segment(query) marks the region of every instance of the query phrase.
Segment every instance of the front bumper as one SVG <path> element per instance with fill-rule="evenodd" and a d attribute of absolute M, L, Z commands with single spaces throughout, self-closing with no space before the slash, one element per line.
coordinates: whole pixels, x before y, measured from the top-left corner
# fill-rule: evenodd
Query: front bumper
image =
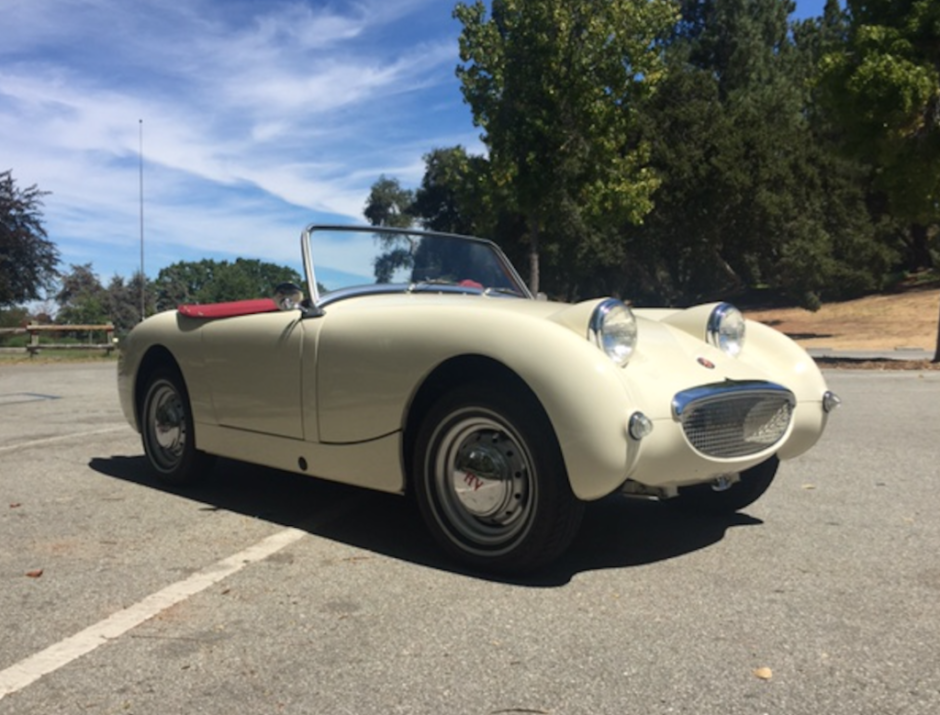
<path fill-rule="evenodd" d="M 677 487 L 711 481 L 720 476 L 743 471 L 764 461 L 775 454 L 783 460 L 797 456 L 813 446 L 823 431 L 827 414 L 823 404 L 831 405 L 832 401 L 821 394 L 818 402 L 798 402 L 792 392 L 774 383 L 759 381 L 727 381 L 683 391 L 675 395 L 671 417 L 652 420 L 652 429 L 640 440 L 633 439 L 627 479 L 657 489 Z"/>

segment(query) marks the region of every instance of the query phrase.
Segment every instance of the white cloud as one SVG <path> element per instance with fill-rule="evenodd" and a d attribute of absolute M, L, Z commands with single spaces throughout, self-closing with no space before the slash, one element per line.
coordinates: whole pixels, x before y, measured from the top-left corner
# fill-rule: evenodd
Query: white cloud
<path fill-rule="evenodd" d="M 436 0 L 259 3 L 248 0 L 203 0 L 173 5 L 155 0 L 8 0 L 4 4 L 5 43 L 0 48 L 0 135 L 5 138 L 0 169 L 12 168 L 17 182 L 51 191 L 44 210 L 48 229 L 68 262 L 93 262 L 100 273 L 130 273 L 138 257 L 133 239 L 138 235 L 140 119 L 143 119 L 146 231 L 171 259 L 174 250 L 258 254 L 258 237 L 285 236 L 284 255 L 293 256 L 302 222 L 317 218 L 359 220 L 370 184 L 383 172 L 415 185 L 423 172 L 422 155 L 436 146 L 476 143 L 468 109 L 461 106 L 453 69 L 457 61 L 456 33 L 449 6 Z"/>

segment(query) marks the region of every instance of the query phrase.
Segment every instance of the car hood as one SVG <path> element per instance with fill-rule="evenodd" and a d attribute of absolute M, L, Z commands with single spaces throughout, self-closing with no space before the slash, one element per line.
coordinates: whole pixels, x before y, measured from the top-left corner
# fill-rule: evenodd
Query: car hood
<path fill-rule="evenodd" d="M 819 373 L 812 360 L 799 346 L 772 328 L 748 321 L 748 337 L 743 351 L 736 357 L 731 357 L 706 341 L 706 327 L 709 315 L 717 304 L 712 303 L 681 309 L 634 309 L 638 330 L 637 347 L 628 364 L 620 371 L 626 390 L 639 399 L 658 397 L 665 391 L 675 393 L 693 386 L 731 381 L 765 380 L 778 383 L 800 394 L 801 399 L 821 395 L 821 379 L 806 380 L 807 375 Z M 465 310 L 470 308 L 477 314 L 491 312 L 495 322 L 507 314 L 554 323 L 566 329 L 581 340 L 587 341 L 590 319 L 595 309 L 606 297 L 570 304 L 548 301 L 495 296 L 405 293 L 345 299 L 325 307 L 327 312 L 371 312 L 377 309 L 406 311 L 416 305 Z"/>

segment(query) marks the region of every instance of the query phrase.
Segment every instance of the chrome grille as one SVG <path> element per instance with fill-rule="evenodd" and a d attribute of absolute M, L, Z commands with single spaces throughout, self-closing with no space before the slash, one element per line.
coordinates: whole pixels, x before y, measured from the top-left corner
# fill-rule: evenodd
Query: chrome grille
<path fill-rule="evenodd" d="M 677 394 L 673 401 L 674 414 L 681 424 L 687 438 L 694 448 L 705 455 L 718 458 L 742 457 L 760 452 L 776 444 L 785 434 L 790 424 L 795 398 L 788 390 L 776 384 L 764 382 L 729 382 L 695 388 Z"/>

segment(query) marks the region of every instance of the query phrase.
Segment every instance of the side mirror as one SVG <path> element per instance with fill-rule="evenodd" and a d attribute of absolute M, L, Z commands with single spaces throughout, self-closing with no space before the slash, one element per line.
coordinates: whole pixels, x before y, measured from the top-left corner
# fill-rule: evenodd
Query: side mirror
<path fill-rule="evenodd" d="M 301 309 L 304 298 L 302 289 L 294 283 L 281 283 L 275 289 L 273 298 L 280 311 L 289 311 Z"/>

